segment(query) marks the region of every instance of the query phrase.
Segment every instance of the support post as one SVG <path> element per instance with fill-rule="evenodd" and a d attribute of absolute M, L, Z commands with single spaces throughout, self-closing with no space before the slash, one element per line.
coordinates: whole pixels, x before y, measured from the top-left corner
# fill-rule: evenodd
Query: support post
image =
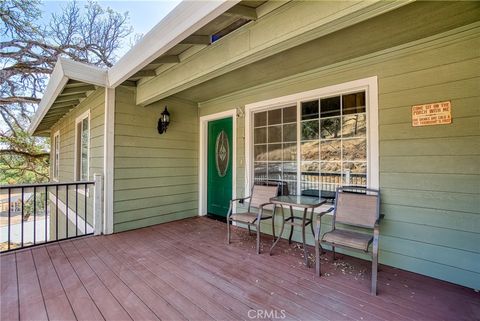
<path fill-rule="evenodd" d="M 95 185 L 94 186 L 94 195 L 93 204 L 94 214 L 93 212 L 94 220 L 94 235 L 98 235 L 102 234 L 103 230 L 104 213 L 103 212 L 103 178 L 101 174 L 95 173 L 94 178 Z"/>

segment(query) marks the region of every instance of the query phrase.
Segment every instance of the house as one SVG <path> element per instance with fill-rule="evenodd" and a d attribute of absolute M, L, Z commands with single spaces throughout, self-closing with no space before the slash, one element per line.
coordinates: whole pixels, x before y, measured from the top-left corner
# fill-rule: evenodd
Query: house
<path fill-rule="evenodd" d="M 350 184 L 379 188 L 382 196 L 381 212 L 384 216 L 380 230 L 380 263 L 480 290 L 480 3 L 475 1 L 443 2 L 380 1 L 197 1 L 181 3 L 110 69 L 103 69 L 59 58 L 30 129 L 32 134 L 50 137 L 52 141 L 52 179 L 59 181 L 91 181 L 96 173 L 103 177 L 103 223 L 94 227 L 105 235 L 211 213 L 224 216 L 229 199 L 246 195 L 256 181 L 272 180 L 285 182 L 291 194 L 300 194 L 306 190 L 334 190 L 337 185 Z M 158 134 L 158 121 L 168 109 L 169 125 L 165 132 Z M 332 220 L 327 217 L 321 231 L 328 230 Z"/>

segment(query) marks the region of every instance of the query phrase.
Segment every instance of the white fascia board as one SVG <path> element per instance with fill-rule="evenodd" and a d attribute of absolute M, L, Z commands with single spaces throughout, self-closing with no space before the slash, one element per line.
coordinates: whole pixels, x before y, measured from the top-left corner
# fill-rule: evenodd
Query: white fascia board
<path fill-rule="evenodd" d="M 40 102 L 36 113 L 35 114 L 28 131 L 32 136 L 42 120 L 56 99 L 70 79 L 84 82 L 90 84 L 101 86 L 106 86 L 107 82 L 107 70 L 97 67 L 59 57 L 50 78 L 44 94 Z"/>
<path fill-rule="evenodd" d="M 51 75 L 44 94 L 39 104 L 39 106 L 33 118 L 30 126 L 28 131 L 32 136 L 36 129 L 45 115 L 48 111 L 50 107 L 53 103 L 68 81 L 68 77 L 65 76 L 60 59 L 57 62 Z"/>
<path fill-rule="evenodd" d="M 166 52 L 199 29 L 241 1 L 237 0 L 212 0 L 210 1 L 183 1 L 179 4 L 163 19 L 150 31 L 145 35 L 141 41 L 137 44 L 118 61 L 108 72 L 109 87 L 116 87 L 157 58 Z"/>
<path fill-rule="evenodd" d="M 99 86 L 104 87 L 108 85 L 107 76 L 107 69 L 105 69 L 91 65 L 86 64 L 62 58 L 60 58 L 61 64 L 62 64 L 65 76 L 70 79 L 80 81 L 85 83 Z"/>

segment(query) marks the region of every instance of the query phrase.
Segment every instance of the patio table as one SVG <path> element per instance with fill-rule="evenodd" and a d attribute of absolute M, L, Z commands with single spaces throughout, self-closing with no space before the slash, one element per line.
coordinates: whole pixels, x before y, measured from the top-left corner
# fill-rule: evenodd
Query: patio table
<path fill-rule="evenodd" d="M 302 241 L 306 265 L 309 267 L 308 258 L 308 253 L 306 248 L 305 229 L 307 225 L 310 225 L 313 236 L 315 236 L 313 225 L 313 217 L 314 209 L 326 203 L 326 199 L 317 197 L 289 195 L 287 196 L 279 196 L 271 198 L 270 201 L 275 206 L 279 205 L 282 209 L 282 224 L 280 234 L 270 249 L 270 256 L 274 248 L 281 238 L 286 224 L 290 225 L 289 245 L 291 242 L 294 226 L 300 226 L 302 229 Z M 294 215 L 293 208 L 294 207 L 303 209 L 303 216 L 301 217 Z M 290 217 L 285 218 L 283 206 L 288 206 L 290 209 Z M 307 211 L 311 208 L 311 214 L 310 218 L 307 218 Z M 300 220 L 300 222 L 296 224 L 295 220 Z"/>

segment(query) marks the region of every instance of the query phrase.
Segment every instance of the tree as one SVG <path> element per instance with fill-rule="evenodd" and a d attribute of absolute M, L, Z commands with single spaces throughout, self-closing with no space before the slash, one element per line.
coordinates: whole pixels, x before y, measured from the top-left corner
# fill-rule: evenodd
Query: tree
<path fill-rule="evenodd" d="M 0 74 L 1 83 L 0 88 L 0 184 L 10 184 L 24 182 L 39 182 L 48 180 L 49 139 L 32 137 L 26 132 L 58 57 L 62 56 L 77 61 L 103 67 L 111 67 L 117 58 L 116 54 L 132 30 L 128 23 L 128 13 L 118 13 L 109 8 L 105 9 L 93 1 L 81 7 L 77 2 L 68 2 L 58 14 L 52 14 L 49 23 L 42 23 L 41 3 L 37 0 L 1 0 L 0 5 L 0 63 L 2 67 Z"/>

